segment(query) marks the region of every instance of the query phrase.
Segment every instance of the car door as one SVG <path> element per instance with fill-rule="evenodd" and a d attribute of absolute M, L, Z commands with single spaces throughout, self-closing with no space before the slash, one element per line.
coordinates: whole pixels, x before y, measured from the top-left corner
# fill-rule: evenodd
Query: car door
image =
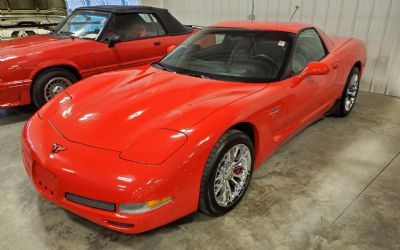
<path fill-rule="evenodd" d="M 298 77 L 310 62 L 324 62 L 330 65 L 333 65 L 333 56 L 330 56 L 324 44 L 315 29 L 309 28 L 300 32 L 296 40 L 291 62 L 291 69 L 293 77 L 290 78 L 292 82 L 288 92 L 288 110 L 286 124 L 285 128 L 286 134 L 290 134 L 314 121 L 322 115 L 333 103 L 330 97 L 329 93 L 333 85 L 332 81 L 334 72 L 330 71 L 327 75 L 312 75 L 305 77 L 302 81 L 297 81 Z"/>
<path fill-rule="evenodd" d="M 151 14 L 141 13 L 129 13 L 127 14 L 115 14 L 111 19 L 104 32 L 100 42 L 97 43 L 95 48 L 96 58 L 96 65 L 99 73 L 117 69 L 127 68 L 157 61 L 163 57 L 166 53 L 166 49 L 163 36 L 166 33 L 156 28 Z M 110 39 L 116 39 L 116 43 L 110 47 L 109 42 Z"/>

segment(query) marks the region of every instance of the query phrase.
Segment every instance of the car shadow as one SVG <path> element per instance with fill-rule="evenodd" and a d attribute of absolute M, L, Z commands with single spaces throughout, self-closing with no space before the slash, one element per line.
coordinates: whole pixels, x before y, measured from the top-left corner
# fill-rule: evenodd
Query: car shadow
<path fill-rule="evenodd" d="M 0 109 L 0 126 L 3 125 L 7 125 L 24 121 L 28 120 L 37 110 L 37 108 L 32 105 L 27 105 L 25 106 L 16 107 L 10 108 L 4 108 Z"/>

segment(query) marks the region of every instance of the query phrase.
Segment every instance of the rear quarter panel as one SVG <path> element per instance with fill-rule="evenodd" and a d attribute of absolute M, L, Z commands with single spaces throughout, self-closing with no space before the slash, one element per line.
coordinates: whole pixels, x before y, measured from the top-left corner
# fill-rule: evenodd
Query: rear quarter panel
<path fill-rule="evenodd" d="M 341 81 L 344 85 L 350 72 L 355 65 L 358 61 L 361 65 L 360 72 L 362 76 L 367 60 L 367 52 L 365 43 L 361 40 L 353 38 L 337 37 L 332 37 L 332 39 L 334 46 L 332 50 L 332 53 L 339 58 L 341 66 L 340 68 L 341 72 Z"/>

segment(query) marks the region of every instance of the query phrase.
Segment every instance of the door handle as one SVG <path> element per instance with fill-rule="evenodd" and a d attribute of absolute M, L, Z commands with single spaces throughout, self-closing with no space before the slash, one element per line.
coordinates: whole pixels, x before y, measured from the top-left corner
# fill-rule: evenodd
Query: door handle
<path fill-rule="evenodd" d="M 339 67 L 340 63 L 338 62 L 334 62 L 332 66 L 333 69 L 337 69 Z"/>
<path fill-rule="evenodd" d="M 156 41 L 155 43 L 154 41 L 154 46 L 160 46 L 161 44 L 161 42 L 160 41 Z"/>
<path fill-rule="evenodd" d="M 274 107 L 273 107 L 269 113 L 270 114 L 274 114 L 278 112 L 280 110 L 281 106 L 279 105 Z"/>

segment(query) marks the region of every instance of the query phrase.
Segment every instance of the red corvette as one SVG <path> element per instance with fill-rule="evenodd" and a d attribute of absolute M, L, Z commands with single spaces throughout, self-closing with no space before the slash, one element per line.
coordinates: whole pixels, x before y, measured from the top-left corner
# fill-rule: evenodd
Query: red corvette
<path fill-rule="evenodd" d="M 138 233 L 158 227 L 198 210 L 212 216 L 225 214 L 236 206 L 245 194 L 254 170 L 284 142 L 303 128 L 330 113 L 340 116 L 348 116 L 356 100 L 360 78 L 366 62 L 366 48 L 362 41 L 349 38 L 329 37 L 317 28 L 306 24 L 284 23 L 228 22 L 206 28 L 189 38 L 158 63 L 129 70 L 95 76 L 70 87 L 39 110 L 26 124 L 22 137 L 23 159 L 27 171 L 38 191 L 49 200 L 70 211 L 108 228 L 127 233 Z"/>
<path fill-rule="evenodd" d="M 198 30 L 179 23 L 167 10 L 142 6 L 99 6 L 78 8 L 62 23 L 54 31 L 47 35 L 34 36 L 13 40 L 0 42 L 0 108 L 5 107 L 23 105 L 33 102 L 38 108 L 54 96 L 76 81 L 97 74 L 113 70 L 146 64 L 160 60 L 167 52 L 167 48 L 172 45 L 176 45 Z"/>

